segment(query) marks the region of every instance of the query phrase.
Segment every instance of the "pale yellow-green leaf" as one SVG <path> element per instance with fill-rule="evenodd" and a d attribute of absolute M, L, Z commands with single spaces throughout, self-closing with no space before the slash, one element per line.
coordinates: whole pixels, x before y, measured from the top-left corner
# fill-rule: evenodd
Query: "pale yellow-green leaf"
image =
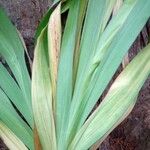
<path fill-rule="evenodd" d="M 41 145 L 44 150 L 56 150 L 56 146 L 55 129 L 53 112 L 52 105 L 52 90 L 49 70 L 48 61 L 49 63 L 47 55 L 48 54 L 47 37 L 47 31 L 48 30 L 44 29 L 39 37 L 37 41 L 37 44 L 35 50 L 33 66 L 32 83 L 32 98 L 33 110 L 34 118 L 38 133 L 40 139 Z"/>
<path fill-rule="evenodd" d="M 28 150 L 28 149 L 18 137 L 6 126 L 0 121 L 0 137 L 10 150 Z"/>
<path fill-rule="evenodd" d="M 117 15 L 116 14 L 122 5 L 123 4 L 123 0 L 117 0 L 113 10 L 113 15 Z"/>
<path fill-rule="evenodd" d="M 114 124 L 114 126 L 107 132 L 106 133 L 106 134 L 93 145 L 90 150 L 97 150 L 100 146 L 101 144 L 110 133 L 112 130 L 116 128 L 116 124 Z M 129 115 L 133 108 L 135 103 L 134 102 L 133 104 L 129 106 L 129 107 L 126 111 L 124 115 L 123 114 L 122 118 L 119 119 L 121 120 L 118 120 L 117 124 L 119 124 Z M 135 97 L 135 102 L 136 102 L 137 97 L 136 99 Z"/>

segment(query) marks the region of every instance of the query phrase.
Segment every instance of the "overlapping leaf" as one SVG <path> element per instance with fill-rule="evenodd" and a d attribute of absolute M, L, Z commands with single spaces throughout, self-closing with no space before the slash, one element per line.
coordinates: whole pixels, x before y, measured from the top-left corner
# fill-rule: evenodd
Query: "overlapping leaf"
<path fill-rule="evenodd" d="M 1 84 L 0 86 L 15 105 L 17 104 L 18 109 L 22 114 L 28 122 L 31 127 L 33 127 L 33 122 L 31 104 L 31 90 L 30 79 L 28 71 L 25 63 L 24 50 L 24 46 L 16 29 L 11 23 L 6 15 L 3 11 L 4 10 L 0 9 L 0 17 L 1 21 L 0 26 L 0 54 L 4 60 L 5 60 L 8 65 L 10 69 L 9 73 L 13 74 L 14 80 L 15 81 L 11 81 L 13 80 L 5 69 L 1 67 L 2 74 L 0 75 L 1 77 Z M 6 82 L 4 83 L 2 79 L 5 75 Z M 15 95 L 16 89 L 20 90 L 20 92 Z M 11 91 L 10 92 L 10 88 L 13 84 L 14 86 L 14 92 L 12 87 Z M 19 103 L 23 106 L 18 107 Z M 25 108 L 25 109 L 22 108 L 26 107 Z M 7 82 L 8 79 L 8 84 Z"/>
<path fill-rule="evenodd" d="M 77 37 L 79 36 L 80 38 L 81 27 L 85 10 L 80 8 L 87 4 L 87 1 L 80 1 L 72 0 L 70 4 L 70 7 L 68 16 L 64 32 L 62 39 L 62 42 L 60 56 L 58 71 L 57 89 L 56 102 L 56 121 L 57 131 L 58 145 L 58 149 L 62 149 L 61 150 L 65 149 L 65 147 L 66 143 L 64 142 L 66 134 L 66 130 L 68 121 L 68 114 L 70 107 L 71 100 L 73 91 L 73 67 L 74 51 L 76 47 L 76 45 L 78 41 Z"/>
<path fill-rule="evenodd" d="M 55 130 L 54 123 L 54 119 L 52 105 L 52 89 L 51 85 L 49 69 L 48 62 L 48 52 L 47 37 L 46 30 L 43 30 L 40 36 L 39 36 L 35 50 L 33 66 L 32 83 L 32 98 L 33 110 L 34 118 L 37 129 L 41 143 L 43 149 L 46 150 L 52 149 L 55 150 L 56 148 Z"/>
<path fill-rule="evenodd" d="M 85 123 L 79 131 L 76 136 L 69 148 L 70 149 L 74 150 L 83 149 L 87 149 L 100 139 L 101 139 L 101 143 L 103 141 L 104 137 L 110 133 L 120 122 L 122 120 L 129 114 L 133 107 L 136 101 L 136 98 L 142 86 L 150 73 L 150 45 L 148 45 L 143 51 L 139 53 L 131 63 L 126 67 L 113 84 L 105 98 L 97 109 L 90 117 Z"/>
<path fill-rule="evenodd" d="M 7 146 L 9 149 L 14 150 L 28 150 L 28 149 L 22 142 L 17 136 L 16 138 L 16 135 L 8 128 L 0 121 L 0 138 L 4 140 L 3 141 Z"/>
<path fill-rule="evenodd" d="M 5 93 L 0 89 L 0 121 L 6 125 L 18 138 L 20 138 L 24 144 L 32 150 L 34 149 L 33 142 L 33 137 L 31 128 L 25 123 L 17 113 L 13 107 Z"/>
<path fill-rule="evenodd" d="M 121 8 L 118 12 L 116 16 L 113 17 L 97 42 L 94 44 L 98 46 L 94 49 L 94 48 L 90 49 L 91 51 L 95 50 L 94 56 L 91 53 L 89 60 L 86 60 L 87 55 L 90 53 L 85 51 L 84 54 L 85 58 L 81 59 L 79 66 L 79 71 L 78 69 L 80 75 L 78 75 L 76 88 L 74 93 L 73 98 L 70 114 L 70 124 L 69 128 L 72 129 L 71 135 L 76 129 L 81 127 L 84 122 L 98 99 L 108 84 L 127 51 L 144 25 L 149 17 L 150 15 L 149 9 L 150 3 L 149 1 L 145 1 L 135 0 L 130 1 L 126 0 Z M 140 16 L 135 14 L 140 11 Z M 88 45 L 87 49 L 91 48 Z M 132 35 L 131 33 L 132 30 Z"/>
<path fill-rule="evenodd" d="M 32 84 L 32 100 L 35 123 L 38 132 L 42 147 L 44 150 L 48 150 L 51 149 L 56 150 L 56 139 L 54 111 L 55 109 L 53 104 L 55 103 L 56 78 L 57 74 L 57 66 L 60 48 L 61 30 L 60 25 L 61 27 L 60 16 L 60 3 L 52 14 L 50 18 L 48 27 L 48 31 L 47 32 L 47 28 L 43 29 L 43 30 L 37 41 L 37 44 L 35 50 L 34 61 L 33 65 Z"/>

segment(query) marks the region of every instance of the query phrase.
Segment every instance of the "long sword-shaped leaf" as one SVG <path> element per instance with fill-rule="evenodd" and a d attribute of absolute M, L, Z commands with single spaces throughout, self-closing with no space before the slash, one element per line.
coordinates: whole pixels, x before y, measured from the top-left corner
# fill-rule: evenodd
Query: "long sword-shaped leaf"
<path fill-rule="evenodd" d="M 74 52 L 74 56 L 73 60 L 74 58 L 73 67 L 73 72 L 74 70 L 73 75 L 73 88 L 74 88 L 76 80 L 78 67 L 80 54 L 80 46 L 82 31 L 84 21 L 87 8 L 87 7 L 89 0 L 84 0 L 86 1 L 81 1 L 80 7 L 79 9 L 79 13 L 80 11 L 78 18 L 79 18 L 78 21 L 77 27 L 78 31 L 76 37 L 76 44 Z"/>
<path fill-rule="evenodd" d="M 28 150 L 28 149 L 16 135 L 6 126 L 0 121 L 0 137 L 7 146 L 9 149 L 14 150 Z"/>
<path fill-rule="evenodd" d="M 79 1 L 73 0 L 70 3 L 70 5 L 69 12 L 66 24 L 62 41 L 60 56 L 58 71 L 57 89 L 56 106 L 56 119 L 57 131 L 58 149 L 62 150 L 65 149 L 65 145 L 66 143 L 64 142 L 66 134 L 65 129 L 66 131 L 68 120 L 68 112 L 69 112 L 72 95 L 73 89 L 73 66 L 74 60 L 73 62 L 74 55 L 74 51 L 76 47 L 77 39 L 81 31 L 81 27 L 78 26 L 83 24 L 82 23 L 78 21 L 82 21 L 84 20 L 79 17 L 85 18 L 80 15 L 83 13 L 84 9 L 80 9 L 82 5 L 87 3 L 87 1 L 82 1 L 84 0 Z"/>
<path fill-rule="evenodd" d="M 111 1 L 109 0 L 105 1 L 101 0 L 90 0 L 88 4 L 85 21 L 83 28 L 83 30 L 80 47 L 80 53 L 79 65 L 78 69 L 77 76 L 73 97 L 70 115 L 70 122 L 69 129 L 73 130 L 68 132 L 72 132 L 72 137 L 76 130 L 75 128 L 77 127 L 75 124 L 73 128 L 71 127 L 74 121 L 76 122 L 76 120 L 74 117 L 74 113 L 78 110 L 76 110 L 79 101 L 81 102 L 81 97 L 87 85 L 83 84 L 86 82 L 84 82 L 86 78 L 87 74 L 87 68 L 89 65 L 90 60 L 92 57 L 94 53 L 96 47 L 98 43 L 98 41 L 102 34 L 105 28 L 110 16 L 113 9 L 114 3 L 115 5 L 116 0 Z M 70 136 L 69 139 L 71 138 Z"/>
<path fill-rule="evenodd" d="M 5 67 L 1 64 L 0 65 L 0 86 L 7 95 L 9 98 L 20 112 L 24 117 L 29 124 L 31 125 L 33 120 L 33 116 L 30 116 L 33 114 L 29 111 L 28 106 L 21 90 L 10 74 L 8 72 Z"/>
<path fill-rule="evenodd" d="M 102 35 L 100 40 L 96 49 L 95 58 L 94 56 L 91 60 L 96 63 L 91 63 L 94 65 L 90 67 L 89 67 L 84 77 L 86 82 L 85 82 L 82 93 L 81 91 L 77 92 L 79 93 L 81 97 L 80 101 L 76 96 L 76 100 L 74 99 L 74 103 L 71 109 L 75 114 L 76 119 L 73 118 L 74 117 L 73 113 L 70 113 L 70 117 L 73 123 L 76 120 L 76 122 L 73 127 L 78 127 L 77 122 L 80 121 L 79 126 L 80 127 L 82 125 L 92 109 L 99 97 L 102 93 L 106 87 L 117 68 L 121 62 L 123 57 L 131 45 L 142 28 L 146 22 L 149 16 L 149 7 L 150 3 L 149 1 L 145 1 L 135 0 L 130 1 L 126 0 L 128 1 L 124 1 L 124 5 L 122 7 L 118 12 L 118 15 L 115 16 L 109 24 Z M 135 14 L 140 11 L 142 11 L 141 12 L 140 16 Z M 131 31 L 132 29 L 132 34 L 130 37 L 129 35 Z M 115 24 L 117 30 L 113 30 L 111 29 L 115 29 Z M 111 35 L 115 36 L 112 39 Z M 119 31 L 117 27 L 121 28 L 120 29 Z M 79 101 L 79 103 L 75 102 L 77 101 L 75 100 Z M 99 60 L 100 61 L 95 61 L 95 60 Z M 80 120 L 79 121 L 79 116 L 80 116 Z M 120 18 L 120 20 L 116 19 Z M 104 42 L 108 42 L 107 44 Z"/>
<path fill-rule="evenodd" d="M 32 150 L 34 149 L 33 142 L 33 134 L 31 129 L 21 118 L 17 113 L 10 102 L 5 93 L 0 89 L 0 121 L 2 121 L 13 133 L 14 131 L 14 133 L 26 146 Z"/>
<path fill-rule="evenodd" d="M 77 82 L 81 81 L 82 83 L 84 76 L 85 71 L 86 73 L 86 67 L 89 61 L 89 60 L 93 53 L 95 49 L 99 38 L 101 34 L 104 30 L 106 26 L 108 20 L 111 14 L 111 12 L 115 3 L 116 0 L 111 0 L 113 1 L 107 0 L 106 1 L 100 0 L 89 0 L 89 1 L 86 14 L 85 22 L 83 27 L 83 31 L 81 40 L 80 51 L 81 53 L 78 71 Z M 78 89 L 77 87 L 81 85 L 76 85 L 76 89 Z M 82 79 L 78 79 L 81 78 L 82 76 Z M 79 84 L 78 82 L 77 84 Z M 76 91 L 75 92 L 76 94 Z"/>
<path fill-rule="evenodd" d="M 120 64 L 123 58 L 141 30 L 146 23 L 150 15 L 150 8 L 149 10 L 150 5 L 150 1 L 144 0 L 143 1 L 137 0 L 135 5 L 134 7 L 127 18 L 122 27 L 113 39 L 111 44 L 110 45 L 106 50 L 107 51 L 102 51 L 99 53 L 100 58 L 102 58 L 100 62 L 100 66 L 95 69 L 95 74 L 92 78 L 90 87 L 88 88 L 91 90 L 87 90 L 87 93 L 89 93 L 85 99 L 90 95 L 88 99 L 84 113 L 85 116 L 82 118 L 85 120 L 92 108 L 95 104 L 97 100 L 104 90 L 111 79 L 116 70 Z M 131 1 L 133 2 L 127 0 L 123 3 L 128 4 L 132 4 L 135 2 Z M 99 44 L 97 51 L 98 51 L 101 46 Z M 136 15 L 140 10 L 140 15 Z M 102 56 L 103 52 L 105 53 L 103 58 Z M 121 8 L 119 12 L 118 10 L 118 15 L 121 10 Z"/>
<path fill-rule="evenodd" d="M 35 50 L 33 66 L 32 83 L 32 97 L 33 111 L 35 123 L 41 143 L 42 149 L 47 150 L 56 150 L 56 142 L 55 129 L 53 112 L 52 101 L 52 88 L 50 78 L 48 54 L 47 32 L 47 31 L 48 30 L 44 29 L 39 37 L 37 41 L 37 44 Z"/>
<path fill-rule="evenodd" d="M 124 3 L 120 10 L 119 11 L 116 16 L 114 16 L 107 27 L 106 27 L 105 31 L 102 35 L 98 42 L 97 49 L 96 47 L 96 52 L 90 62 L 92 65 L 88 68 L 86 69 L 88 70 L 87 74 L 87 78 L 85 84 L 87 81 L 89 86 L 83 93 L 83 98 L 84 96 L 85 100 L 88 100 L 88 98 L 90 96 L 91 92 L 89 89 L 93 90 L 93 87 L 95 84 L 97 79 L 95 74 L 97 74 L 97 78 L 100 74 L 101 71 L 102 73 L 103 66 L 103 62 L 106 61 L 112 62 L 111 61 L 110 59 L 107 59 L 110 54 L 111 51 L 112 53 L 112 49 L 109 49 L 110 44 L 113 43 L 115 38 L 118 34 L 118 31 L 119 33 L 122 27 L 124 29 L 128 28 L 124 26 L 128 18 L 133 15 L 132 9 L 133 10 L 135 6 L 136 8 L 137 0 L 133 0 L 132 2 L 127 0 L 128 1 L 124 1 Z M 96 99 L 93 104 L 88 104 L 84 107 L 88 107 L 84 109 L 87 109 L 89 106 L 91 110 L 95 103 L 96 103 Z M 116 51 L 116 55 L 114 56 L 118 57 L 117 50 L 115 49 Z M 103 81 L 99 82 L 103 87 Z M 118 53 L 122 53 L 121 49 Z M 102 80 L 105 78 L 100 78 L 98 79 Z M 113 75 L 114 74 L 110 74 L 112 78 Z M 108 83 L 111 78 L 106 82 Z M 89 83 L 93 86 L 90 86 L 88 83 Z M 119 58 L 122 59 L 123 56 Z M 119 64 L 121 62 L 118 62 L 118 66 Z M 89 114 L 86 114 L 86 118 L 87 116 Z M 105 86 L 103 90 L 105 89 L 106 85 Z M 115 44 L 119 41 L 115 42 Z M 129 44 L 127 43 L 125 42 L 125 44 Z M 98 72 L 98 68 L 99 66 L 99 70 Z M 146 22 L 145 20 L 144 24 Z M 140 32 L 140 31 L 141 30 L 137 31 Z M 104 69 L 108 70 L 105 68 L 104 68 Z M 94 79 L 95 81 L 95 82 L 93 81 Z M 89 100 L 89 101 L 93 101 L 91 100 Z M 128 50 L 127 48 L 126 51 Z M 87 113 L 86 110 L 85 112 Z M 84 120 L 86 119 L 85 117 Z M 81 122 L 83 123 L 82 120 Z M 100 85 L 99 87 L 101 87 Z M 90 114 L 90 110 L 89 112 Z"/>
<path fill-rule="evenodd" d="M 31 90 L 30 79 L 25 62 L 24 55 L 24 47 L 18 34 L 18 32 L 14 26 L 13 26 L 4 12 L 0 9 L 0 48 L 0 55 L 4 58 L 11 69 L 12 73 L 14 74 L 15 78 L 19 85 L 22 91 L 29 108 L 27 109 L 31 112 L 32 112 L 31 105 Z M 31 125 L 32 127 L 33 125 L 33 120 Z"/>
<path fill-rule="evenodd" d="M 113 14 L 112 12 L 113 16 L 117 14 L 118 10 L 119 10 L 123 3 L 123 0 L 117 0 L 113 10 Z M 100 146 L 102 139 L 101 139 L 95 143 L 90 149 L 91 150 L 97 150 Z M 129 65 L 129 60 L 127 64 L 127 60 L 126 62 L 127 59 L 125 58 L 127 58 L 126 56 L 122 62 L 123 66 L 123 70 L 127 65 L 128 63 Z M 128 116 L 128 113 L 125 115 L 124 119 L 126 116 L 127 114 Z M 121 120 L 120 120 L 121 123 L 123 121 Z M 108 136 L 107 133 L 106 136 Z M 131 111 L 127 111 L 129 112 Z M 132 109 L 132 108 L 131 107 L 131 109 Z M 104 138 L 105 140 L 105 137 Z M 118 121 L 118 122 L 119 122 L 119 121 Z"/>
<path fill-rule="evenodd" d="M 69 149 L 75 150 L 82 149 L 87 149 L 91 147 L 94 143 L 100 139 L 104 140 L 103 137 L 107 134 L 111 132 L 120 122 L 120 120 L 124 119 L 124 116 L 126 116 L 134 105 L 139 91 L 150 73 L 150 45 L 148 45 L 145 49 L 138 54 L 135 58 L 125 69 L 119 76 L 113 84 L 105 98 L 97 109 L 78 132 L 74 140 L 70 146 Z"/>

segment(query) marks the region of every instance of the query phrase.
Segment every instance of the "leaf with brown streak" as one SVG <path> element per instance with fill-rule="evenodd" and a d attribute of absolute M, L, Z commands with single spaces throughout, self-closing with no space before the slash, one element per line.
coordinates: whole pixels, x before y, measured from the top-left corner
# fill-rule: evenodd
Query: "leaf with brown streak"
<path fill-rule="evenodd" d="M 48 26 L 48 47 L 49 59 L 50 73 L 52 86 L 53 96 L 53 108 L 55 111 L 55 103 L 56 87 L 57 75 L 58 65 L 59 57 L 61 42 L 61 2 L 56 8 L 52 14 L 49 21 Z"/>

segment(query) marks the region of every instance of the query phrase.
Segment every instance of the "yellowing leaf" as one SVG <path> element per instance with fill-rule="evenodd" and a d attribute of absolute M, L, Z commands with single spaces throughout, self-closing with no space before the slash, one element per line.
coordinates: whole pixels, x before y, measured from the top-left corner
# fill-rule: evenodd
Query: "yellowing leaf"
<path fill-rule="evenodd" d="M 0 138 L 2 138 L 3 142 L 6 144 L 9 149 L 14 150 L 28 150 L 28 149 L 16 135 L 8 128 L 0 121 Z"/>
<path fill-rule="evenodd" d="M 46 30 L 43 30 L 40 36 L 39 36 L 35 50 L 35 53 L 33 65 L 32 85 L 32 98 L 33 110 L 34 118 L 37 129 L 39 136 L 42 148 L 45 150 L 49 150 L 50 149 L 55 150 L 56 148 L 55 129 L 54 123 L 54 119 L 52 105 L 52 90 L 50 78 L 48 62 L 47 56 L 46 56 L 48 52 Z"/>
<path fill-rule="evenodd" d="M 57 78 L 58 62 L 59 57 L 61 42 L 61 15 L 60 17 L 61 11 L 61 4 L 59 4 L 53 12 L 50 18 L 48 25 L 48 44 L 49 60 L 50 72 L 52 87 L 53 95 L 53 99 L 55 99 L 56 91 L 56 82 Z M 53 109 L 55 110 L 55 101 L 53 101 L 53 107 L 54 105 Z"/>

